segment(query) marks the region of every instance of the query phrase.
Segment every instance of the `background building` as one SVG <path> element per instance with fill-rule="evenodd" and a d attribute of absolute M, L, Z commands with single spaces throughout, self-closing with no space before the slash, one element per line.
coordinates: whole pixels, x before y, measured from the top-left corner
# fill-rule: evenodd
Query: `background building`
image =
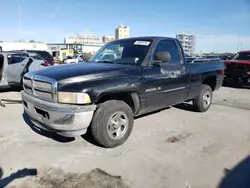
<path fill-rule="evenodd" d="M 48 48 L 48 50 L 52 55 L 54 57 L 58 57 L 60 53 L 61 50 L 70 49 L 72 49 L 73 50 L 75 54 L 93 54 L 103 46 L 102 44 L 82 44 L 70 43 L 66 44 L 62 43 L 49 43 L 51 44 L 47 44 Z"/>
<path fill-rule="evenodd" d="M 121 24 L 118 26 L 119 27 L 115 29 L 115 39 L 129 38 L 130 34 L 130 32 L 129 27 L 125 26 Z"/>
<path fill-rule="evenodd" d="M 177 35 L 176 36 L 176 37 L 180 42 L 182 46 L 185 53 L 185 54 L 189 55 L 193 55 L 195 52 L 195 36 L 189 33 L 181 33 Z"/>
<path fill-rule="evenodd" d="M 47 45 L 46 43 L 36 42 L 21 42 L 5 41 L 0 41 L 0 51 L 4 51 L 19 50 L 46 50 L 44 51 L 48 50 Z"/>
<path fill-rule="evenodd" d="M 103 42 L 102 43 L 102 38 L 97 36 L 90 36 L 74 35 L 76 36 L 72 35 L 74 36 L 69 36 L 64 38 L 64 43 L 66 44 L 70 44 L 74 43 L 79 44 L 102 44 Z"/>
<path fill-rule="evenodd" d="M 111 42 L 111 41 L 115 40 L 115 37 L 113 36 L 103 36 L 103 43 Z"/>

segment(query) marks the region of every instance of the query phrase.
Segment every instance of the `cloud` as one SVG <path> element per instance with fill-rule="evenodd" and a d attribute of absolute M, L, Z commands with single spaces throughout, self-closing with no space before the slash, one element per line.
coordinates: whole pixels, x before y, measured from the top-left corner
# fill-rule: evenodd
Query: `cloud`
<path fill-rule="evenodd" d="M 48 21 L 47 25 L 49 25 L 53 20 L 59 11 L 61 7 L 62 3 L 62 0 L 61 0 L 57 7 L 56 8 L 54 12 L 51 16 L 49 20 Z"/>
<path fill-rule="evenodd" d="M 0 32 L 1 40 L 6 41 L 13 41 L 22 39 L 25 40 L 31 40 L 47 42 L 53 42 L 62 43 L 64 38 L 64 37 L 68 35 L 69 34 L 63 31 L 58 28 L 49 27 L 33 28 L 27 28 L 21 32 L 19 28 L 1 28 L 0 26 Z"/>
<path fill-rule="evenodd" d="M 196 51 L 198 52 L 202 51 L 203 52 L 209 52 L 213 51 L 220 52 L 236 52 L 237 50 L 250 49 L 250 36 L 230 35 L 231 34 L 216 35 L 212 35 L 206 34 L 204 35 L 196 35 Z"/>

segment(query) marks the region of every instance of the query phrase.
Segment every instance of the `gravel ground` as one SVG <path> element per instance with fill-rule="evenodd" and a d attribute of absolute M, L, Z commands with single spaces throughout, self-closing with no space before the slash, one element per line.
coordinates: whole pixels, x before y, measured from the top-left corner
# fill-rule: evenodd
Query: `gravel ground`
<path fill-rule="evenodd" d="M 98 187 L 109 187 L 150 188 L 154 187 L 161 188 L 208 188 L 217 187 L 223 181 L 219 188 L 244 188 L 243 184 L 234 185 L 231 181 L 235 182 L 235 178 L 242 177 L 237 183 L 243 183 L 247 186 L 246 181 L 250 181 L 250 163 L 248 159 L 250 148 L 250 89 L 243 89 L 223 88 L 214 93 L 213 104 L 208 112 L 204 113 L 193 112 L 188 105 L 180 105 L 146 116 L 136 119 L 134 129 L 128 141 L 123 145 L 114 149 L 106 149 L 97 147 L 89 135 L 73 139 L 69 139 L 34 129 L 28 120 L 23 114 L 22 104 L 6 104 L 6 107 L 0 107 L 0 117 L 1 121 L 0 130 L 0 186 L 15 187 L 60 187 L 64 188 L 73 187 L 87 188 Z M 20 101 L 20 92 L 2 92 L 0 98 Z M 243 160 L 241 167 L 233 168 Z"/>

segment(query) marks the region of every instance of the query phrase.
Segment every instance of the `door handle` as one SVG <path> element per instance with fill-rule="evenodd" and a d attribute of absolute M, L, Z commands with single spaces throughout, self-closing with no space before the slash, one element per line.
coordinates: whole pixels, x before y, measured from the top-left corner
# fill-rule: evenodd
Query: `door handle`
<path fill-rule="evenodd" d="M 181 70 L 181 73 L 185 73 L 186 72 L 186 68 L 184 66 Z"/>

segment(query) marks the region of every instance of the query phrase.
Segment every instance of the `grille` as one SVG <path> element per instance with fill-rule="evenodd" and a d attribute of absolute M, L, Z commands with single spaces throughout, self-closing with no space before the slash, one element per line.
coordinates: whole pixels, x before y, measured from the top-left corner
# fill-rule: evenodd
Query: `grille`
<path fill-rule="evenodd" d="M 35 95 L 45 100 L 52 101 L 53 101 L 53 98 L 52 93 L 40 91 L 39 90 L 35 90 Z"/>
<path fill-rule="evenodd" d="M 48 101 L 55 102 L 57 101 L 56 96 L 56 84 L 57 84 L 55 80 L 45 77 L 37 75 L 32 75 L 32 73 L 28 73 L 24 76 L 23 81 L 23 87 L 25 92 L 32 95 L 37 97 L 38 98 Z"/>
<path fill-rule="evenodd" d="M 247 67 L 245 64 L 240 64 L 233 63 L 229 64 L 226 64 L 226 70 L 229 71 L 245 71 Z"/>
<path fill-rule="evenodd" d="M 34 88 L 48 91 L 52 91 L 52 84 L 50 83 L 43 82 L 35 80 L 34 79 L 33 84 Z"/>

